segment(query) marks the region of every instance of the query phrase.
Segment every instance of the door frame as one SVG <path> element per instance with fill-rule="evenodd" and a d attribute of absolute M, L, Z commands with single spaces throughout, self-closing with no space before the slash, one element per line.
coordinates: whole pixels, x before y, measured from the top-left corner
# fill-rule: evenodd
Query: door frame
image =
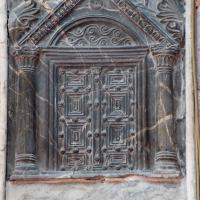
<path fill-rule="evenodd" d="M 105 48 L 57 48 L 55 47 L 51 48 L 41 49 L 40 54 L 40 61 L 36 75 L 36 86 L 37 90 L 36 95 L 36 114 L 37 112 L 36 119 L 37 135 L 40 136 L 37 142 L 39 161 L 41 166 L 41 170 L 55 171 L 57 170 L 57 165 L 56 163 L 58 150 L 55 141 L 56 137 L 55 124 L 55 115 L 54 117 L 55 109 L 54 107 L 55 103 L 55 88 L 54 83 L 55 79 L 55 69 L 59 66 L 63 67 L 76 65 L 78 67 L 87 67 L 92 65 L 99 66 L 122 66 L 132 66 L 134 65 L 145 70 L 146 64 L 145 66 L 146 61 L 149 51 L 147 46 L 141 47 L 127 47 Z M 141 107 L 145 110 L 138 112 L 139 121 L 141 122 L 137 130 L 145 129 L 146 121 L 145 116 L 141 117 L 140 114 L 145 112 L 146 106 L 145 98 L 139 98 L 141 99 L 137 101 L 145 105 Z M 140 84 L 147 84 L 146 83 L 145 76 L 140 80 Z M 42 118 L 48 119 L 45 125 L 40 119 Z M 142 96 L 146 89 L 145 85 L 143 87 L 143 92 L 139 95 Z M 44 138 L 48 138 L 48 140 L 44 139 L 40 139 L 42 134 Z M 141 170 L 144 170 L 143 167 L 141 167 Z M 145 132 L 141 133 L 145 135 Z M 46 148 L 49 151 L 45 151 Z M 54 121 L 54 124 L 51 122 Z M 46 101 L 42 100 L 46 99 Z"/>

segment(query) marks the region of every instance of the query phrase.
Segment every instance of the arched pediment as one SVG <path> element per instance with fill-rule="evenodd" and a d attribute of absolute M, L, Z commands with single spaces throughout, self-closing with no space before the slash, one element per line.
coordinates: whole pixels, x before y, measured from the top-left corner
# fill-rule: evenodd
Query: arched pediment
<path fill-rule="evenodd" d="M 45 38 L 50 37 L 56 33 L 59 25 L 61 25 L 63 21 L 68 20 L 75 10 L 78 10 L 78 14 L 82 12 L 85 8 L 85 17 L 94 15 L 101 17 L 109 13 L 115 15 L 117 12 L 116 18 L 120 19 L 122 17 L 126 18 L 124 24 L 128 23 L 132 23 L 133 29 L 138 29 L 137 34 L 144 38 L 145 37 L 146 41 L 153 41 L 154 44 L 158 43 L 169 44 L 173 45 L 180 42 L 180 33 L 177 37 L 178 28 L 177 24 L 180 26 L 182 24 L 176 22 L 179 20 L 175 17 L 174 19 L 172 14 L 177 11 L 178 13 L 178 9 L 172 10 L 170 16 L 165 17 L 166 9 L 171 9 L 169 5 L 177 5 L 175 4 L 171 4 L 170 1 L 168 6 L 164 6 L 165 2 L 164 1 L 159 4 L 158 8 L 160 11 L 160 15 L 153 15 L 144 8 L 138 6 L 137 1 L 127 0 L 103 0 L 99 1 L 85 0 L 80 0 L 60 1 L 60 3 L 49 11 L 45 6 L 46 15 L 43 17 L 41 17 L 44 10 L 40 14 L 40 8 L 35 1 L 29 0 L 30 1 L 25 1 L 19 6 L 11 12 L 9 27 L 11 38 L 14 38 L 14 43 L 20 46 L 27 44 L 39 45 Z M 37 21 L 38 18 L 43 18 L 39 21 Z M 175 40 L 178 36 L 179 41 Z M 169 34 L 171 30 L 172 34 Z"/>

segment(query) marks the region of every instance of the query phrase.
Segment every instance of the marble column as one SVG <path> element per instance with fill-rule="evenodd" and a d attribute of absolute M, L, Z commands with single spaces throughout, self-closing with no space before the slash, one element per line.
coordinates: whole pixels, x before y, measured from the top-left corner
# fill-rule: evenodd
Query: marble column
<path fill-rule="evenodd" d="M 16 152 L 15 165 L 15 170 L 14 175 L 28 175 L 37 174 L 38 170 L 37 168 L 36 149 L 35 121 L 35 93 L 34 74 L 38 59 L 38 51 L 36 50 L 26 48 L 22 48 L 16 51 L 15 56 L 16 63 L 18 68 L 18 81 L 17 112 L 17 130 L 16 143 L 16 147 L 15 154 Z"/>
<path fill-rule="evenodd" d="M 157 90 L 157 103 L 156 101 L 157 109 L 157 151 L 155 157 L 155 174 L 170 174 L 179 175 L 179 168 L 177 160 L 176 145 L 176 136 L 174 133 L 173 98 L 173 68 L 177 61 L 178 55 L 177 47 L 173 46 L 169 47 L 161 46 L 160 45 L 152 48 L 152 52 L 155 64 L 156 70 Z"/>

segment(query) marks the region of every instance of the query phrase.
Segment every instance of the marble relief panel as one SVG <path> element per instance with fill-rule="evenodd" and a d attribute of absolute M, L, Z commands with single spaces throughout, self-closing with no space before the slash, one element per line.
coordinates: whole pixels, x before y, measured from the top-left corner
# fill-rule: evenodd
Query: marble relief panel
<path fill-rule="evenodd" d="M 184 29 L 184 1 L 172 0 L 149 1 L 145 0 L 47 0 L 9 1 L 9 18 L 8 22 L 9 34 L 9 63 L 8 148 L 8 178 L 13 180 L 46 177 L 50 178 L 69 177 L 119 176 L 133 174 L 155 177 L 159 176 L 180 177 L 185 175 L 185 109 L 184 52 L 185 48 Z"/>

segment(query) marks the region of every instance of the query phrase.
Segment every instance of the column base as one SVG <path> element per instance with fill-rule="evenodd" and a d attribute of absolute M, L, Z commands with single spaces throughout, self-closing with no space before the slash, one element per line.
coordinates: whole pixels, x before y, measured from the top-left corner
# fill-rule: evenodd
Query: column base
<path fill-rule="evenodd" d="M 15 162 L 15 169 L 13 175 L 37 175 L 39 172 L 36 161 L 36 156 L 32 154 L 19 154 L 21 155 L 16 155 Z"/>
<path fill-rule="evenodd" d="M 155 157 L 155 161 L 154 172 L 156 174 L 162 175 L 179 176 L 181 175 L 180 170 L 177 159 L 177 156 L 175 152 L 165 151 L 161 151 L 157 153 L 156 153 Z"/>

